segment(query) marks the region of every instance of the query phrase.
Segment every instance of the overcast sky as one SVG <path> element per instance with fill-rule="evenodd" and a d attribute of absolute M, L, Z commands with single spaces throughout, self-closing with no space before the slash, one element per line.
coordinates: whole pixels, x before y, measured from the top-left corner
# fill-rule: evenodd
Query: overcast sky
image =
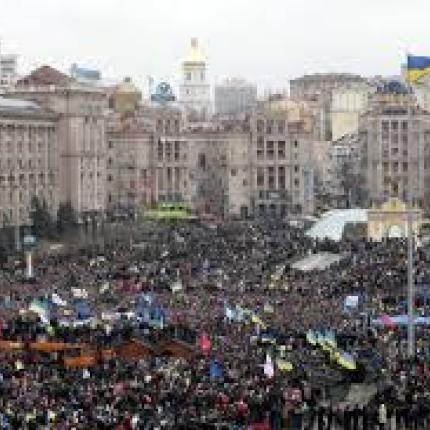
<path fill-rule="evenodd" d="M 198 37 L 208 57 L 211 77 L 217 81 L 229 76 L 244 77 L 259 84 L 260 88 L 269 86 L 275 89 L 286 85 L 288 79 L 312 72 L 349 72 L 367 75 L 381 74 L 396 75 L 407 51 L 430 56 L 430 0 L 135 0 L 0 0 L 0 35 L 4 52 L 19 53 L 21 70 L 25 72 L 38 65 L 50 64 L 66 71 L 73 62 L 100 69 L 104 75 L 113 78 L 128 76 L 143 84 L 147 75 L 153 75 L 156 80 L 177 78 L 181 58 L 188 50 L 191 36 Z"/>

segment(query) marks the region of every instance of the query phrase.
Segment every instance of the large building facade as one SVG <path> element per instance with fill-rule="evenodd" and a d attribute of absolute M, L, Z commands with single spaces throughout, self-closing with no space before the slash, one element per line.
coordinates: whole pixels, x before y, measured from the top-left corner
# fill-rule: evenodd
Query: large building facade
<path fill-rule="evenodd" d="M 1 92 L 13 87 L 16 83 L 18 79 L 18 59 L 17 55 L 11 54 L 0 54 L 0 92 Z"/>
<path fill-rule="evenodd" d="M 214 90 L 215 100 L 215 113 L 222 116 L 235 115 L 252 111 L 256 104 L 257 98 L 257 87 L 241 79 L 229 79 L 220 84 L 216 85 Z"/>
<path fill-rule="evenodd" d="M 23 100 L 0 98 L 0 227 L 15 226 L 31 226 L 31 202 L 34 196 L 45 202 L 48 210 L 53 217 L 57 214 L 59 199 L 58 115 L 45 110 L 35 103 Z"/>
<path fill-rule="evenodd" d="M 359 119 L 362 114 L 367 110 L 369 99 L 373 90 L 371 86 L 365 83 L 353 84 L 349 84 L 342 87 L 336 88 L 332 91 L 331 110 L 331 122 L 332 140 L 336 141 L 349 134 L 356 133 L 358 129 Z"/>
<path fill-rule="evenodd" d="M 292 100 L 301 100 L 314 102 L 318 104 L 318 117 L 317 117 L 319 132 L 318 140 L 333 140 L 332 119 L 332 99 L 333 93 L 336 89 L 360 85 L 364 83 L 365 79 L 360 76 L 346 73 L 316 73 L 318 74 L 306 75 L 290 81 L 290 96 Z"/>
<path fill-rule="evenodd" d="M 367 193 L 367 200 L 368 204 L 382 201 L 393 194 L 403 200 L 411 199 L 419 204 L 426 212 L 429 210 L 430 194 L 430 113 L 417 106 L 416 99 L 403 85 L 397 82 L 389 82 L 379 88 L 372 99 L 369 111 L 361 117 L 359 127 L 359 141 L 361 152 L 361 161 L 360 168 L 363 182 L 363 186 Z"/>
<path fill-rule="evenodd" d="M 313 137 L 312 118 L 308 113 L 294 111 L 291 105 L 277 107 L 263 106 L 243 120 L 234 122 L 184 123 L 181 111 L 174 107 L 164 106 L 154 106 L 136 111 L 132 117 L 123 118 L 120 122 L 121 126 L 108 132 L 108 207 L 143 207 L 154 203 L 178 201 L 187 203 L 198 213 L 210 213 L 220 217 L 281 216 L 291 213 L 312 213 L 314 206 L 313 176 L 314 172 L 311 158 Z M 137 188 L 137 195 L 132 191 Z"/>
<path fill-rule="evenodd" d="M 312 161 L 312 146 L 314 141 L 313 126 L 313 118 L 305 111 L 297 111 L 297 107 L 293 104 L 274 104 L 268 103 L 256 111 L 251 120 L 252 148 L 251 152 L 252 184 L 252 212 L 259 215 L 285 215 L 289 213 L 312 213 L 314 209 L 314 171 Z"/>
<path fill-rule="evenodd" d="M 34 101 L 53 112 L 59 115 L 58 131 L 59 137 L 59 177 L 60 197 L 62 202 L 69 202 L 81 219 L 87 213 L 103 213 L 105 204 L 106 150 L 105 125 L 108 102 L 105 92 L 101 89 L 91 86 L 79 85 L 69 77 L 48 66 L 44 66 L 36 70 L 18 82 L 16 87 L 8 95 L 12 97 L 19 97 Z"/>

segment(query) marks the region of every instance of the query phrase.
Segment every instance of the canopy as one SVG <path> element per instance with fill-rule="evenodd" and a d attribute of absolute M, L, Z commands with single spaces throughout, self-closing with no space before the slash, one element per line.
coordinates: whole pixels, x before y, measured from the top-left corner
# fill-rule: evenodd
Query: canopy
<path fill-rule="evenodd" d="M 306 257 L 298 261 L 291 266 L 294 269 L 304 271 L 320 270 L 324 270 L 333 264 L 339 262 L 342 258 L 341 254 L 336 254 L 328 252 L 320 252 Z"/>
<path fill-rule="evenodd" d="M 335 209 L 324 214 L 319 221 L 314 224 L 305 234 L 315 239 L 325 240 L 326 238 L 335 241 L 340 241 L 342 238 L 345 226 L 350 223 L 367 223 L 368 220 L 367 215 L 367 210 L 363 209 Z"/>

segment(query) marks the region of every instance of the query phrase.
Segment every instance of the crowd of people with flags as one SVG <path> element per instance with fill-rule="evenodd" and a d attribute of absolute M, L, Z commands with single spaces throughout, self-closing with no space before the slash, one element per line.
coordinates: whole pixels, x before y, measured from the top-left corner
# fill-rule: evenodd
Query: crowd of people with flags
<path fill-rule="evenodd" d="M 430 330 L 426 322 L 430 312 L 426 285 L 430 283 L 430 250 L 424 247 L 416 251 L 415 276 L 417 287 L 417 347 L 415 360 L 407 358 L 404 320 L 398 316 L 405 315 L 406 245 L 401 239 L 377 243 L 361 240 L 345 240 L 339 243 L 311 240 L 300 227 L 279 221 L 231 222 L 215 226 L 199 224 L 152 225 L 138 233 L 139 246 L 131 247 L 129 243 L 106 249 L 104 255 L 90 257 L 83 253 L 43 256 L 36 259 L 35 279 L 26 280 L 19 268 L 9 264 L 0 273 L 0 293 L 1 341 L 9 341 L 9 350 L 0 349 L 0 428 L 111 429 L 346 429 L 387 428 L 394 423 L 405 428 L 425 428 L 429 425 L 430 373 L 428 363 L 430 355 Z M 28 349 L 13 349 L 13 343 L 46 342 L 88 343 L 100 347 L 112 347 L 132 338 L 148 345 L 167 335 L 187 345 L 192 349 L 192 357 L 156 355 L 132 361 L 114 356 L 83 368 L 66 368 L 56 354 L 31 354 Z M 339 262 L 323 270 L 302 271 L 290 268 L 297 260 L 320 251 L 330 251 L 342 256 Z M 354 388 L 362 392 L 356 399 L 353 395 Z"/>

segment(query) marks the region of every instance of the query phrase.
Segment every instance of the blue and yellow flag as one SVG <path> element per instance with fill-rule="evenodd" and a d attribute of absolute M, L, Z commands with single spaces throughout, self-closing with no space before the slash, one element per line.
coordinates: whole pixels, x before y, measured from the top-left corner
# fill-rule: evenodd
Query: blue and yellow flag
<path fill-rule="evenodd" d="M 407 60 L 407 81 L 411 84 L 415 83 L 425 76 L 430 75 L 430 57 L 420 56 L 408 55 Z"/>
<path fill-rule="evenodd" d="M 262 320 L 256 313 L 252 313 L 251 316 L 251 321 L 252 323 L 260 326 L 263 330 L 267 328 L 266 324 L 262 321 Z"/>
<path fill-rule="evenodd" d="M 276 362 L 276 364 L 279 370 L 283 372 L 289 372 L 293 370 L 293 365 L 291 362 L 281 359 L 277 359 Z"/>
<path fill-rule="evenodd" d="M 316 335 L 314 331 L 313 330 L 309 330 L 306 335 L 306 339 L 308 343 L 314 346 L 317 344 L 318 340 Z"/>
<path fill-rule="evenodd" d="M 346 352 L 343 352 L 339 355 L 338 360 L 338 364 L 344 368 L 348 370 L 355 370 L 357 369 L 357 365 L 355 360 L 350 354 Z"/>

